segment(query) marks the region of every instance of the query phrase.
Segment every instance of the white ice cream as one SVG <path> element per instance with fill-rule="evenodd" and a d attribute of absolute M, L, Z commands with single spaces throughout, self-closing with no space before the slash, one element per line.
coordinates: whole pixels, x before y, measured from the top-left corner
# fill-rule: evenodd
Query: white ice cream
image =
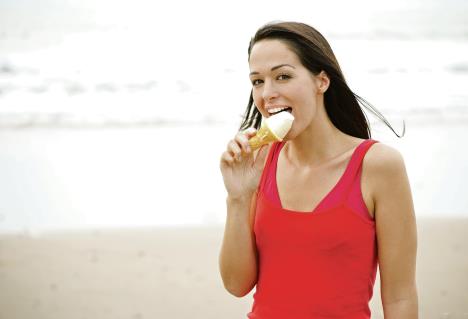
<path fill-rule="evenodd" d="M 266 119 L 265 120 L 266 124 L 270 129 L 278 138 L 282 140 L 286 135 L 290 129 L 294 120 L 294 118 L 291 113 L 287 112 L 288 111 L 284 111 L 277 114 L 271 116 Z"/>

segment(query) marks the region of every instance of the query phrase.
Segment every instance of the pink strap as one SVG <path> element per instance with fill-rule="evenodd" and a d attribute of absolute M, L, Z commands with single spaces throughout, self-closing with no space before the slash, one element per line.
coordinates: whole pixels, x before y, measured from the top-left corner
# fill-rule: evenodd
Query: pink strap
<path fill-rule="evenodd" d="M 344 191 L 345 199 L 348 195 L 351 187 L 357 175 L 361 168 L 363 159 L 369 149 L 373 144 L 378 143 L 378 140 L 368 139 L 361 143 L 356 150 L 351 159 L 348 167 L 346 173 L 345 171 L 346 176 L 344 176 L 343 185 L 340 185 Z"/>

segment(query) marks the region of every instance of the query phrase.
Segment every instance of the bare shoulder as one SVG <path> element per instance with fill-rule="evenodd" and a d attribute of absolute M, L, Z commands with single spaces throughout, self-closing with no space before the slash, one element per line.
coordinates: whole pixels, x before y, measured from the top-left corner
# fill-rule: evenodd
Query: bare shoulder
<path fill-rule="evenodd" d="M 375 177 L 382 176 L 388 176 L 389 174 L 393 174 L 405 168 L 404 160 L 402 154 L 395 148 L 390 146 L 383 143 L 378 142 L 378 143 L 373 144 L 367 152 L 363 160 L 363 164 L 371 174 L 372 172 Z"/>
<path fill-rule="evenodd" d="M 377 206 L 377 202 L 381 201 L 385 198 L 394 197 L 392 198 L 398 197 L 398 191 L 404 188 L 408 188 L 408 179 L 403 156 L 397 149 L 388 145 L 379 142 L 372 145 L 366 154 L 363 160 L 363 166 L 362 177 L 365 181 L 367 190 L 367 195 Z"/>

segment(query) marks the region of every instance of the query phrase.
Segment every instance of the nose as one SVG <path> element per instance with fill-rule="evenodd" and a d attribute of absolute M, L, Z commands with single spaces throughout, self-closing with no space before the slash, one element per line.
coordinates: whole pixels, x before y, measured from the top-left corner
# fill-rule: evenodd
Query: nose
<path fill-rule="evenodd" d="M 262 98 L 263 96 L 264 101 L 269 101 L 279 96 L 279 94 L 276 87 L 275 86 L 271 81 L 265 81 L 263 87 Z"/>

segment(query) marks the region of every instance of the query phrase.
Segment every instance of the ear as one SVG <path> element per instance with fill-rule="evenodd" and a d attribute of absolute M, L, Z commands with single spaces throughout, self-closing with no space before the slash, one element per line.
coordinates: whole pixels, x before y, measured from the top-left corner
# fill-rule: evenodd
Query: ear
<path fill-rule="evenodd" d="M 317 76 L 316 74 L 317 85 L 318 89 L 318 93 L 324 94 L 327 90 L 330 84 L 330 80 L 326 72 L 322 70 Z"/>

